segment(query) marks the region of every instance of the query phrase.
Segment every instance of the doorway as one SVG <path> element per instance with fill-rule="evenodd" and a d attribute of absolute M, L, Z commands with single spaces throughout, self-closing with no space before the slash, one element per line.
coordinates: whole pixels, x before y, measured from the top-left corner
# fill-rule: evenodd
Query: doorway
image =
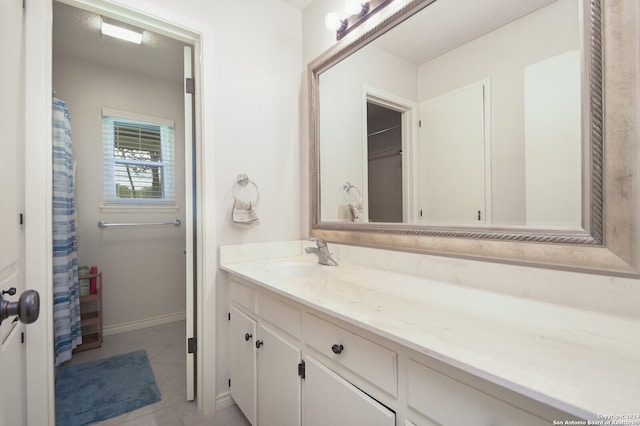
<path fill-rule="evenodd" d="M 68 102 L 71 110 L 76 167 L 79 263 L 97 264 L 103 273 L 104 282 L 103 301 L 106 334 L 113 334 L 187 319 L 187 338 L 195 337 L 195 231 L 195 147 L 192 96 L 184 93 L 184 70 L 193 67 L 192 55 L 186 58 L 183 47 L 190 43 L 146 29 L 145 23 L 136 23 L 153 49 L 131 46 L 119 40 L 113 40 L 99 34 L 97 26 L 105 14 L 112 24 L 120 17 L 106 13 L 102 14 L 53 1 L 53 89 Z M 109 205 L 104 202 L 103 175 L 95 172 L 103 167 L 102 121 L 105 109 L 121 111 L 136 117 L 168 118 L 175 122 L 175 192 L 174 203 L 159 204 L 155 203 Z M 155 227 L 133 226 L 126 229 L 99 229 L 96 225 L 97 220 L 141 224 L 179 220 L 180 226 Z M 185 341 L 185 355 L 187 359 L 187 399 L 195 399 L 194 354 L 187 354 Z"/>
<path fill-rule="evenodd" d="M 417 203 L 415 194 L 416 174 L 417 104 L 413 101 L 369 86 L 364 86 L 362 94 L 363 138 L 364 166 L 364 180 L 368 183 L 363 190 L 366 211 L 371 222 L 403 223 L 413 223 L 416 219 L 415 207 Z"/>
<path fill-rule="evenodd" d="M 367 106 L 367 152 L 368 174 L 368 217 L 371 222 L 403 222 L 403 192 L 402 143 L 403 139 L 402 118 L 402 112 L 368 101 Z"/>

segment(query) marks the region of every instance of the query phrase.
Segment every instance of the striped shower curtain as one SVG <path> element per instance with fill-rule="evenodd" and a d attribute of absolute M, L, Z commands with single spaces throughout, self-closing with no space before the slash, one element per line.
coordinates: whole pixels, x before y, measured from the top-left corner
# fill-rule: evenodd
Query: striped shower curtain
<path fill-rule="evenodd" d="M 53 251 L 53 292 L 54 314 L 54 342 L 55 362 L 56 366 L 71 359 L 72 351 L 76 346 L 82 343 L 80 314 L 77 257 L 73 162 L 70 119 L 70 114 L 64 102 L 56 98 L 54 93 L 52 106 L 53 114 Z"/>

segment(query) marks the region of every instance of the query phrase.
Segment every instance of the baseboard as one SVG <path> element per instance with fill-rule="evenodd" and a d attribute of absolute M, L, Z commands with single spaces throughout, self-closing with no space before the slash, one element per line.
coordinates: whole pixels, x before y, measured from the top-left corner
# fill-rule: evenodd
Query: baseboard
<path fill-rule="evenodd" d="M 186 312 L 180 312 L 172 314 L 166 315 L 147 319 L 136 321 L 109 326 L 105 326 L 103 332 L 105 336 L 113 335 L 137 330 L 179 321 L 184 321 L 186 318 Z"/>
<path fill-rule="evenodd" d="M 235 403 L 234 401 L 231 397 L 231 395 L 229 391 L 218 394 L 216 397 L 216 406 L 215 410 L 217 411 L 231 406 L 236 404 Z"/>

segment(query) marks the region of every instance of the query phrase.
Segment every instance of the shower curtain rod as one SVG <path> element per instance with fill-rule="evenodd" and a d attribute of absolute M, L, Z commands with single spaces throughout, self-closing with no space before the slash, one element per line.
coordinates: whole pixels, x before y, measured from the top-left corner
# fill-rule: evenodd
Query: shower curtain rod
<path fill-rule="evenodd" d="M 178 226 L 182 223 L 178 218 L 173 221 L 169 222 L 161 222 L 139 223 L 108 223 L 105 221 L 98 221 L 98 227 L 102 229 L 109 227 L 130 226 L 140 226 L 163 225 L 171 225 Z"/>

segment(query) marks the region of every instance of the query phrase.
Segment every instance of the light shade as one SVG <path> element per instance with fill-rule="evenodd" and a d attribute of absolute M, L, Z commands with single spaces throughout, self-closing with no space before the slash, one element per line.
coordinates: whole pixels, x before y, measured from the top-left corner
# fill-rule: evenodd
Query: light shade
<path fill-rule="evenodd" d="M 142 34 L 131 30 L 107 23 L 103 21 L 101 27 L 102 34 L 113 37 L 133 43 L 140 45 L 142 41 Z"/>
<path fill-rule="evenodd" d="M 343 22 L 339 15 L 334 12 L 330 12 L 332 13 L 327 14 L 325 18 L 325 24 L 328 29 L 332 31 L 336 31 L 342 27 L 343 26 Z"/>
<path fill-rule="evenodd" d="M 362 12 L 363 6 L 363 1 L 359 0 L 346 0 L 345 4 L 345 8 L 349 16 L 354 15 L 358 15 Z"/>

